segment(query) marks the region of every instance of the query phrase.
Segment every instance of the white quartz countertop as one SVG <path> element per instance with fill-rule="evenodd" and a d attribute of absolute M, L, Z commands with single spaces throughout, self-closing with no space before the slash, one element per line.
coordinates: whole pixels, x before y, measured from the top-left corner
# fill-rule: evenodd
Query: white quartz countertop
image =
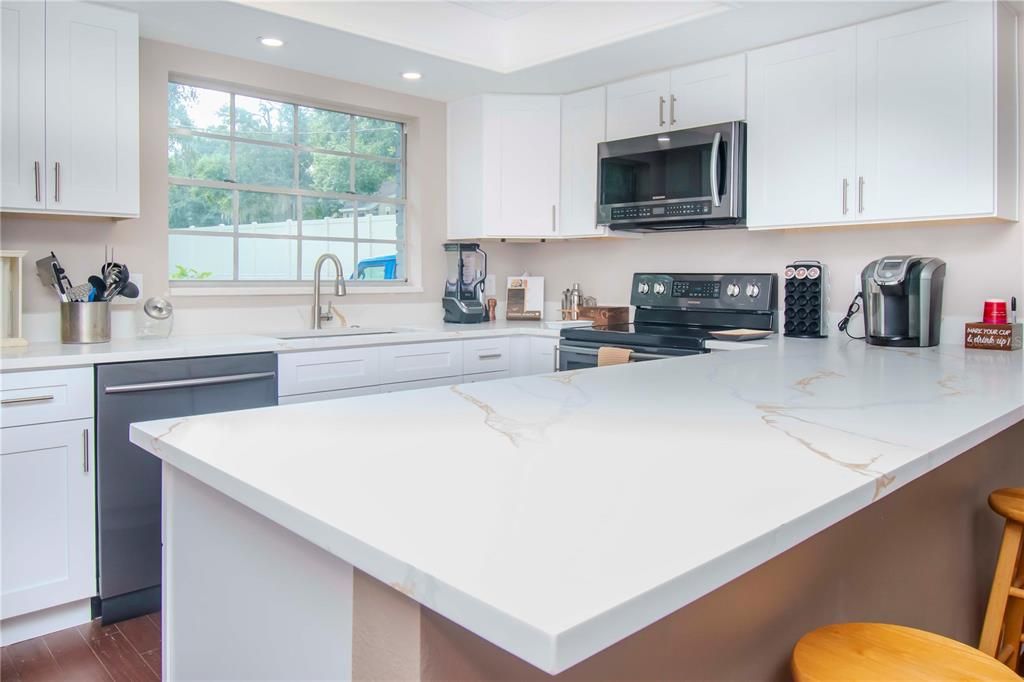
<path fill-rule="evenodd" d="M 319 334 L 308 330 L 289 330 L 280 334 L 290 336 L 309 333 L 310 338 L 279 338 L 271 333 L 257 334 L 174 336 L 163 339 L 114 339 L 109 343 L 90 344 L 33 343 L 23 347 L 3 348 L 0 352 L 0 371 L 40 369 L 175 358 L 266 352 L 281 352 L 422 342 L 452 339 L 526 335 L 557 337 L 560 331 L 541 322 L 514 322 L 501 320 L 492 323 L 470 324 L 454 324 L 439 322 L 432 324 L 400 325 L 384 328 L 395 329 L 394 333 L 332 336 L 330 328 Z"/>
<path fill-rule="evenodd" d="M 779 339 L 742 353 L 721 353 L 547 375 L 132 425 L 131 441 L 501 647 L 550 673 L 560 672 L 746 572 L 1024 418 L 1024 354 L 943 347 L 928 349 L 885 349 L 837 337 L 826 341 Z"/>

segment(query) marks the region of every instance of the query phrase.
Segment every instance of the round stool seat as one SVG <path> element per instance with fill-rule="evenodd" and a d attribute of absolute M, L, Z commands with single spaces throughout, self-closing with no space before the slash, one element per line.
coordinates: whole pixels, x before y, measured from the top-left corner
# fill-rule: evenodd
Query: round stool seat
<path fill-rule="evenodd" d="M 1003 680 L 1020 682 L 1021 678 L 1000 662 L 963 643 L 921 630 L 895 625 L 875 623 L 848 623 L 823 626 L 803 636 L 793 650 L 792 669 L 796 682 L 905 680 L 918 680 L 932 682 L 959 680 Z"/>
<path fill-rule="evenodd" d="M 1024 488 L 1003 488 L 995 491 L 991 493 L 988 499 L 989 504 L 992 510 L 1004 517 L 1018 523 L 1024 523 Z"/>

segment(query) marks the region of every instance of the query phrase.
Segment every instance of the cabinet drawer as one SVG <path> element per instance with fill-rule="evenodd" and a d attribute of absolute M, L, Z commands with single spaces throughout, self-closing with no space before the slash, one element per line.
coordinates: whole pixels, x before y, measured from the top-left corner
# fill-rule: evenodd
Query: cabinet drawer
<path fill-rule="evenodd" d="M 376 385 L 380 383 L 379 353 L 377 348 L 353 348 L 318 351 L 278 354 L 279 381 L 278 386 L 279 396 L 322 392 Z"/>
<path fill-rule="evenodd" d="M 93 381 L 93 368 L 68 369 L 10 373 L 0 374 L 0 427 L 10 427 L 92 417 L 94 412 Z"/>
<path fill-rule="evenodd" d="M 463 343 L 464 360 L 464 372 L 466 375 L 507 370 L 510 366 L 510 344 L 508 338 L 468 340 Z"/>
<path fill-rule="evenodd" d="M 380 347 L 380 383 L 393 383 L 454 376 L 462 376 L 463 370 L 462 341 L 457 341 L 387 346 Z"/>

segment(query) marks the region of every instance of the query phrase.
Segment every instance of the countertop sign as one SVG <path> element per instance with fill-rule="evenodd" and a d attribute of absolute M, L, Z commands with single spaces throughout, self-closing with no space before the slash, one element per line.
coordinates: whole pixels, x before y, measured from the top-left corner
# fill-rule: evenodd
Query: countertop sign
<path fill-rule="evenodd" d="M 1018 350 L 1022 348 L 1022 323 L 1004 324 L 988 324 L 979 322 L 977 323 L 967 323 L 965 331 L 965 347 L 975 349 L 1004 350 L 1002 351 Z"/>

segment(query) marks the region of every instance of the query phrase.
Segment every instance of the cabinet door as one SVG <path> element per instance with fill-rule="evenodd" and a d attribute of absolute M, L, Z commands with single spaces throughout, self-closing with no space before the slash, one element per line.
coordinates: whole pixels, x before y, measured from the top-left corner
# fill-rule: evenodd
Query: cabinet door
<path fill-rule="evenodd" d="M 43 2 L 5 2 L 0 8 L 0 85 L 3 95 L 0 102 L 0 157 L 2 164 L 0 191 L 1 208 L 15 210 L 37 210 L 45 207 L 42 173 L 46 165 L 45 152 L 45 54 L 44 50 L 45 6 Z"/>
<path fill-rule="evenodd" d="M 592 236 L 601 232 L 596 223 L 598 171 L 598 144 L 605 140 L 605 88 L 601 87 L 562 97 L 561 150 L 561 222 L 559 234 L 565 236 Z"/>
<path fill-rule="evenodd" d="M 96 594 L 94 463 L 92 456 L 92 419 L 5 428 L 0 435 L 0 544 L 2 548 L 0 580 L 0 618 L 6 618 L 90 597 Z"/>
<path fill-rule="evenodd" d="M 550 373 L 555 371 L 555 348 L 558 343 L 558 338 L 550 338 L 532 337 L 530 340 L 530 349 L 529 374 L 541 374 Z"/>
<path fill-rule="evenodd" d="M 862 195 L 858 200 L 858 213 L 863 220 L 893 219 L 993 213 L 994 207 L 994 98 L 993 3 L 945 3 L 858 26 L 857 151 L 857 172 L 863 179 Z"/>
<path fill-rule="evenodd" d="M 484 211 L 488 226 L 486 231 L 493 236 L 552 237 L 557 231 L 557 208 L 559 197 L 560 98 L 556 96 L 487 96 L 484 103 Z"/>
<path fill-rule="evenodd" d="M 139 211 L 138 21 L 135 14 L 84 3 L 53 2 L 46 4 L 46 200 L 48 210 L 106 215 L 137 215 Z"/>
<path fill-rule="evenodd" d="M 748 54 L 747 157 L 748 227 L 835 223 L 854 220 L 855 143 L 856 27 L 825 33 L 752 52 Z"/>
<path fill-rule="evenodd" d="M 673 129 L 683 129 L 746 119 L 746 55 L 741 54 L 679 68 L 671 72 L 670 124 Z"/>
<path fill-rule="evenodd" d="M 607 139 L 612 140 L 623 139 L 656 133 L 669 129 L 668 116 L 669 112 L 670 76 L 669 72 L 662 72 L 607 85 Z"/>

